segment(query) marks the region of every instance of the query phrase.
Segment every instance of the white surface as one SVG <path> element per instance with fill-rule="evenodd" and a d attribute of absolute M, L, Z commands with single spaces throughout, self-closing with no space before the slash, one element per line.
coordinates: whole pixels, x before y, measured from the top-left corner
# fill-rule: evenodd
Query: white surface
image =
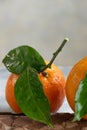
<path fill-rule="evenodd" d="M 13 112 L 7 103 L 5 97 L 5 86 L 7 81 L 8 75 L 9 77 L 9 72 L 4 68 L 0 68 L 0 112 Z M 72 111 L 68 105 L 66 98 L 62 106 L 58 112 L 68 112 L 72 113 Z M 60 67 L 64 73 L 65 75 L 66 77 L 70 69 L 70 67 Z"/>

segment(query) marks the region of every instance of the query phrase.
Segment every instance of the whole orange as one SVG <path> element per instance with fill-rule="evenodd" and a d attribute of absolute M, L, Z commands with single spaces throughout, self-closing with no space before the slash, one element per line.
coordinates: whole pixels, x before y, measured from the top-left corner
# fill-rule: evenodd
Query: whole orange
<path fill-rule="evenodd" d="M 66 93 L 67 100 L 69 104 L 73 111 L 75 111 L 75 95 L 78 88 L 80 82 L 84 77 L 87 71 L 87 56 L 83 58 L 76 63 L 72 68 L 67 78 L 66 83 L 65 89 Z M 85 116 L 85 119 L 87 119 L 87 116 Z"/>
<path fill-rule="evenodd" d="M 55 112 L 59 109 L 62 104 L 64 100 L 65 94 L 65 79 L 64 75 L 60 69 L 54 65 L 52 64 L 51 68 L 47 68 L 44 72 L 38 73 L 39 78 L 43 86 L 43 88 L 44 92 L 48 99 L 50 104 L 50 110 L 51 112 Z M 19 108 L 15 98 L 14 91 L 15 82 L 17 81 L 18 77 L 19 76 L 15 74 L 11 74 L 8 79 L 6 87 L 6 97 L 7 101 L 10 106 L 16 113 L 20 113 L 21 112 L 20 108 Z"/>

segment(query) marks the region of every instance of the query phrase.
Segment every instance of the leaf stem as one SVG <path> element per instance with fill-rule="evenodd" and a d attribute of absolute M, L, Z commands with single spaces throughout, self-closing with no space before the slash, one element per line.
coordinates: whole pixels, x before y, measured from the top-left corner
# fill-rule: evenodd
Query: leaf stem
<path fill-rule="evenodd" d="M 43 72 L 45 69 L 50 68 L 51 68 L 51 66 L 55 59 L 59 53 L 61 50 L 62 52 L 62 49 L 66 43 L 66 42 L 70 40 L 67 38 L 65 38 L 59 47 L 53 54 L 53 56 L 49 63 L 39 72 Z"/>

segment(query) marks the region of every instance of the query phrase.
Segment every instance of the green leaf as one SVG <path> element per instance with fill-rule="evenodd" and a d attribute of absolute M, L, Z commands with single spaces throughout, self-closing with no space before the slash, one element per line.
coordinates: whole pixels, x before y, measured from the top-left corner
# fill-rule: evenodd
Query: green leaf
<path fill-rule="evenodd" d="M 38 71 L 39 71 L 45 66 L 46 66 L 45 62 L 41 55 L 33 48 L 29 46 L 20 46 L 10 51 L 5 57 L 2 62 L 3 62 L 7 69 L 11 72 L 19 74 L 28 66 L 30 66 L 34 68 Z"/>
<path fill-rule="evenodd" d="M 30 67 L 29 67 L 22 72 L 24 73 L 21 73 L 19 78 L 16 83 L 15 88 L 15 93 L 16 99 L 19 105 L 19 106 L 24 114 L 33 119 L 44 123 L 52 127 L 52 125 L 50 113 L 50 106 L 48 100 L 43 91 L 43 87 L 38 77 L 37 71 L 34 69 Z"/>
<path fill-rule="evenodd" d="M 84 116 L 87 114 L 87 73 L 84 78 L 80 83 L 78 89 L 76 93 L 75 100 L 75 112 L 74 121 L 78 121 Z"/>

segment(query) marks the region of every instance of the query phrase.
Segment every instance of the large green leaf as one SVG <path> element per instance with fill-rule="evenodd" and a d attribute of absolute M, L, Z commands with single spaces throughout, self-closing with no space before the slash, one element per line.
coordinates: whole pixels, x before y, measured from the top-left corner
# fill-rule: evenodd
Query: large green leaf
<path fill-rule="evenodd" d="M 18 47 L 10 51 L 5 57 L 2 62 L 3 62 L 7 69 L 11 72 L 19 74 L 28 66 L 30 66 L 34 68 L 38 71 L 39 71 L 45 66 L 46 66 L 45 62 L 41 55 L 33 48 L 29 46 L 22 46 Z"/>
<path fill-rule="evenodd" d="M 48 100 L 43 91 L 43 87 L 38 77 L 38 75 L 35 69 L 34 69 L 30 67 L 29 67 L 22 72 L 24 73 L 21 73 L 19 78 L 16 83 L 15 88 L 15 93 L 16 99 L 19 105 L 19 106 L 24 114 L 31 118 L 35 120 L 40 121 L 47 124 L 47 125 L 52 126 L 50 112 L 50 106 Z"/>
<path fill-rule="evenodd" d="M 75 114 L 74 121 L 79 120 L 85 115 L 87 114 L 87 73 L 86 76 L 84 78 L 80 83 L 78 89 L 76 93 L 75 100 Z"/>

